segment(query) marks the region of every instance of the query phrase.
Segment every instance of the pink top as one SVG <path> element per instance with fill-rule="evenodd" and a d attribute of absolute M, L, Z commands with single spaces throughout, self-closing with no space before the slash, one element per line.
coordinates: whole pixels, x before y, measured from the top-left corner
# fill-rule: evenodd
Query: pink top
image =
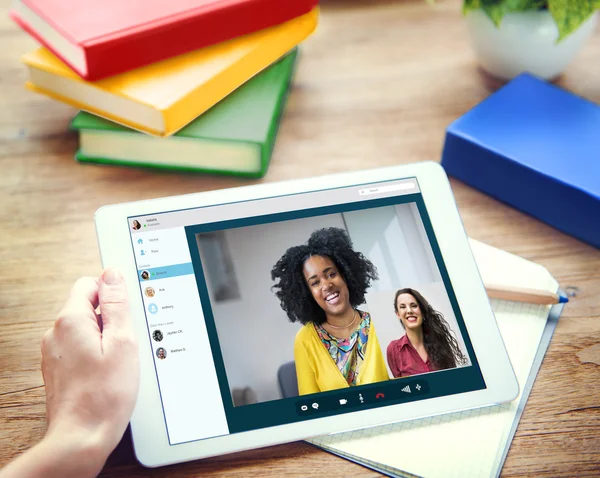
<path fill-rule="evenodd" d="M 403 377 L 430 372 L 435 370 L 428 357 L 425 363 L 408 339 L 406 334 L 403 337 L 390 343 L 387 348 L 387 361 L 394 378 Z"/>

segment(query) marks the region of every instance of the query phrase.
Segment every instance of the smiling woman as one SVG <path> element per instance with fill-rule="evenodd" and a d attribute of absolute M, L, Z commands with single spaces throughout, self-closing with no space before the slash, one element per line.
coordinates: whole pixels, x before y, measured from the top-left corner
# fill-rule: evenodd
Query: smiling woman
<path fill-rule="evenodd" d="M 370 314 L 357 308 L 365 302 L 365 295 L 373 280 L 378 278 L 375 266 L 361 253 L 353 250 L 351 240 L 342 228 L 325 228 L 314 231 L 306 244 L 289 248 L 273 268 L 271 274 L 272 280 L 278 280 L 274 287 L 282 307 L 291 322 L 300 321 L 304 326 L 295 337 L 294 356 L 298 381 L 298 390 L 301 395 L 388 380 L 389 376 Z"/>
<path fill-rule="evenodd" d="M 451 329 L 441 313 L 435 310 L 419 292 L 413 289 L 405 288 L 397 291 L 394 298 L 394 310 L 406 333 L 403 337 L 390 343 L 387 349 L 387 357 L 389 366 L 395 378 L 402 377 L 439 370 L 454 368 L 465 363 L 466 359 L 461 350 L 456 339 L 452 334 Z"/>

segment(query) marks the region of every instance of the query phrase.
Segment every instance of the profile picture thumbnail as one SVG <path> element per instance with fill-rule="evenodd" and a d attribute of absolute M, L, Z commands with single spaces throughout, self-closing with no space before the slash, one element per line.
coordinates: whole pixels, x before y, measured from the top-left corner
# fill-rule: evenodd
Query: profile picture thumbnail
<path fill-rule="evenodd" d="M 162 331 L 158 330 L 154 330 L 152 334 L 153 340 L 159 342 L 163 340 L 163 335 Z"/>
<path fill-rule="evenodd" d="M 156 350 L 156 355 L 159 359 L 163 360 L 166 359 L 167 353 L 166 349 L 161 347 Z"/>
<path fill-rule="evenodd" d="M 145 290 L 145 295 L 148 297 L 154 297 L 155 295 L 155 290 L 151 287 L 146 287 Z"/>
<path fill-rule="evenodd" d="M 144 280 L 149 280 L 150 277 L 150 273 L 146 270 L 141 273 L 141 278 Z"/>
<path fill-rule="evenodd" d="M 132 224 L 132 229 L 137 230 L 139 230 L 141 227 L 141 225 L 139 221 L 138 220 L 134 220 Z"/>

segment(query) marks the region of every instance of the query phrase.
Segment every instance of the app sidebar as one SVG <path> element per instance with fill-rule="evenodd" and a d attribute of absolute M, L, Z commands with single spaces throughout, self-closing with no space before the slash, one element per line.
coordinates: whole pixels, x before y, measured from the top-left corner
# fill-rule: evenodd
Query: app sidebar
<path fill-rule="evenodd" d="M 132 235 L 144 307 L 170 443 L 174 444 L 227 434 L 229 432 L 200 301 L 184 228 L 149 230 Z"/>

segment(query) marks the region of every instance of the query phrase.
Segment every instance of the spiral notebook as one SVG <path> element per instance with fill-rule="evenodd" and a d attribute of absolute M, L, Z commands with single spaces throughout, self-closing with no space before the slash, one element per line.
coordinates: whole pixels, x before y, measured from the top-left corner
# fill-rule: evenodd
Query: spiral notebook
<path fill-rule="evenodd" d="M 564 304 L 548 306 L 496 300 L 492 300 L 491 304 L 520 386 L 520 395 L 511 403 L 451 414 L 315 438 L 307 441 L 330 452 L 390 476 L 413 477 L 495 477 L 499 475 L 521 416 Z M 540 289 L 556 292 L 559 284 L 543 266 L 471 239 L 471 246 L 483 281 L 507 286 Z M 431 459 L 431 450 L 435 450 L 435 459 Z"/>

